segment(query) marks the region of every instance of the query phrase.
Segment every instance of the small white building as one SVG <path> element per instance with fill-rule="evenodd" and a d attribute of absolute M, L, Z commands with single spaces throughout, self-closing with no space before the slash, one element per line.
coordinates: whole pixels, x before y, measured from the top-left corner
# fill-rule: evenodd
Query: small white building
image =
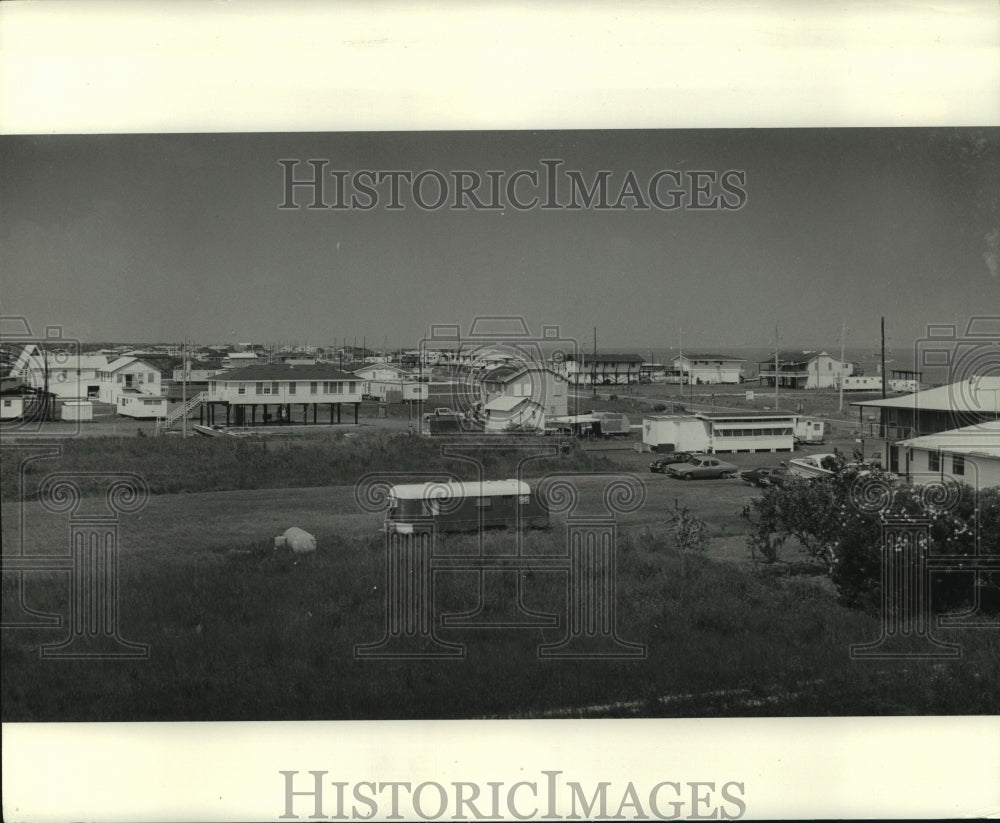
<path fill-rule="evenodd" d="M 9 394 L 0 396 L 0 420 L 5 421 L 11 421 L 20 419 L 24 413 L 25 403 L 25 399 L 23 395 L 19 394 Z"/>
<path fill-rule="evenodd" d="M 862 376 L 847 376 L 843 378 L 843 391 L 881 391 L 882 385 L 882 379 L 880 375 L 864 375 Z"/>
<path fill-rule="evenodd" d="M 916 483 L 929 482 L 937 478 L 948 478 L 980 488 L 1000 486 L 1000 421 L 992 421 L 887 444 L 886 466 L 892 462 L 898 467 L 897 472 L 908 480 Z"/>
<path fill-rule="evenodd" d="M 258 363 L 259 359 L 256 353 L 251 351 L 246 351 L 242 352 L 230 352 L 225 355 L 222 360 L 222 365 L 224 369 L 234 368 L 251 365 Z"/>
<path fill-rule="evenodd" d="M 647 415 L 643 420 L 643 442 L 657 451 L 686 451 L 720 453 L 790 452 L 794 450 L 797 415 L 774 413 L 733 412 L 735 413 L 661 414 Z"/>
<path fill-rule="evenodd" d="M 140 419 L 166 418 L 168 409 L 168 399 L 164 397 L 158 397 L 133 390 L 124 390 L 116 396 L 116 414 L 123 416 Z"/>
<path fill-rule="evenodd" d="M 93 421 L 93 404 L 89 401 L 72 400 L 63 402 L 61 406 L 61 419 L 65 421 Z"/>
<path fill-rule="evenodd" d="M 746 359 L 722 354 L 697 354 L 693 353 L 675 356 L 672 360 L 673 371 L 684 375 L 684 383 L 700 384 L 739 383 L 743 380 Z"/>

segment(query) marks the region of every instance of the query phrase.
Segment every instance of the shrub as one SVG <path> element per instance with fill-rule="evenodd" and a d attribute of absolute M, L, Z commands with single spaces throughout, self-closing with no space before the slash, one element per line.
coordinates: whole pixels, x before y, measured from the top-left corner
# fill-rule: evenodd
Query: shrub
<path fill-rule="evenodd" d="M 747 544 L 752 556 L 775 562 L 781 545 L 790 537 L 797 539 L 808 554 L 825 564 L 844 604 L 872 610 L 881 603 L 883 525 L 890 519 L 927 523 L 929 530 L 928 554 L 971 555 L 978 551 L 985 554 L 1000 554 L 1000 489 L 975 490 L 964 483 L 950 486 L 913 486 L 876 468 L 847 465 L 840 458 L 831 477 L 767 487 L 762 497 L 748 502 L 741 515 L 748 529 Z M 975 593 L 987 606 L 994 602 L 1000 588 L 997 572 L 939 572 L 931 578 L 936 607 L 953 608 L 969 604 Z"/>

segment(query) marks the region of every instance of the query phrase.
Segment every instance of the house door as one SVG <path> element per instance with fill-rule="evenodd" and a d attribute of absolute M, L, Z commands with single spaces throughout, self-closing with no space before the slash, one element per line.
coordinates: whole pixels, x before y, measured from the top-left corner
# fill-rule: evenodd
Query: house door
<path fill-rule="evenodd" d="M 898 474 L 899 470 L 899 447 L 893 444 L 889 449 L 889 471 Z"/>

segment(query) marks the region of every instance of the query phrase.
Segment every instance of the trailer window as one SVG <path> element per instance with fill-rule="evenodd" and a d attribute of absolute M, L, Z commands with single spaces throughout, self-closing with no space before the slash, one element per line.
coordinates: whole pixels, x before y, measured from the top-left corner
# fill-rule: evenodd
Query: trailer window
<path fill-rule="evenodd" d="M 491 498 L 487 497 L 481 497 L 477 499 L 477 507 L 485 509 L 491 509 L 493 502 Z"/>
<path fill-rule="evenodd" d="M 502 504 L 506 506 L 512 505 L 513 501 L 513 495 L 502 495 L 501 500 Z"/>
<path fill-rule="evenodd" d="M 527 505 L 530 501 L 530 495 L 519 495 L 519 504 L 523 505 Z"/>

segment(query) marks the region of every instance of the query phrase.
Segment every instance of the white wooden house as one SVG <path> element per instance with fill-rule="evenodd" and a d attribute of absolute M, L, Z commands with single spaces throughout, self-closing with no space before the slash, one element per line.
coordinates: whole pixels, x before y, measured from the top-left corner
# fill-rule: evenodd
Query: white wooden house
<path fill-rule="evenodd" d="M 1000 419 L 901 441 L 887 445 L 886 465 L 894 466 L 893 470 L 913 483 L 928 483 L 940 478 L 947 478 L 981 488 L 1000 486 Z"/>
<path fill-rule="evenodd" d="M 109 360 L 106 355 L 95 353 L 81 353 L 70 350 L 44 350 L 35 343 L 25 345 L 9 372 L 11 377 L 32 388 L 43 389 L 48 385 L 48 390 L 61 400 L 85 399 L 99 396 L 99 372 L 107 367 Z"/>
<path fill-rule="evenodd" d="M 534 365 L 511 365 L 497 367 L 485 374 L 481 381 L 483 409 L 486 416 L 485 425 L 486 432 L 498 432 L 507 430 L 511 427 L 544 429 L 548 418 L 566 416 L 568 409 L 569 384 L 566 377 L 548 368 Z"/>
<path fill-rule="evenodd" d="M 326 408 L 329 423 L 341 423 L 343 406 L 352 406 L 356 424 L 362 396 L 363 381 L 356 374 L 341 371 L 327 364 L 304 365 L 274 364 L 256 364 L 219 373 L 210 378 L 204 402 L 208 412 L 208 424 L 222 423 L 239 426 L 296 422 L 320 422 L 320 410 Z"/>
<path fill-rule="evenodd" d="M 745 359 L 722 354 L 697 354 L 693 353 L 675 356 L 671 362 L 674 370 L 684 375 L 684 382 L 697 384 L 738 383 L 742 382 L 744 374 Z"/>
<path fill-rule="evenodd" d="M 777 352 L 777 370 L 775 366 L 775 356 L 758 363 L 760 382 L 765 385 L 774 386 L 776 378 L 780 387 L 798 389 L 837 389 L 843 379 L 852 375 L 854 370 L 854 363 L 845 361 L 839 361 L 823 351 L 808 351 L 795 350 Z"/>
<path fill-rule="evenodd" d="M 160 371 L 155 365 L 145 360 L 125 355 L 107 364 L 99 371 L 99 401 L 117 406 L 118 397 L 126 393 L 134 393 L 147 396 L 162 397 L 162 383 Z"/>
<path fill-rule="evenodd" d="M 568 354 L 561 361 L 553 363 L 553 367 L 574 385 L 628 385 L 639 382 L 643 358 L 635 354 L 610 354 Z"/>

